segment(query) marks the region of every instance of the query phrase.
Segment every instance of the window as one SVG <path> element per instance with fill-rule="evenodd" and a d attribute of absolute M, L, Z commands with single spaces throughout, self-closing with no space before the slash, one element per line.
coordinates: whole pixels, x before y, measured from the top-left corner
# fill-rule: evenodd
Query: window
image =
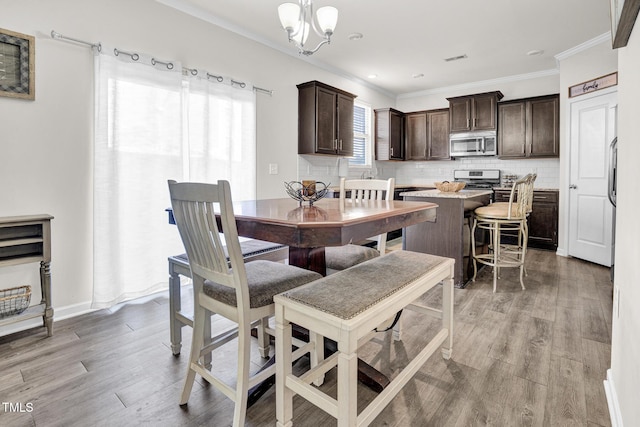
<path fill-rule="evenodd" d="M 371 165 L 372 152 L 371 143 L 371 108 L 367 105 L 356 101 L 354 105 L 354 134 L 353 157 L 349 158 L 349 162 L 350 166 L 370 167 Z"/>

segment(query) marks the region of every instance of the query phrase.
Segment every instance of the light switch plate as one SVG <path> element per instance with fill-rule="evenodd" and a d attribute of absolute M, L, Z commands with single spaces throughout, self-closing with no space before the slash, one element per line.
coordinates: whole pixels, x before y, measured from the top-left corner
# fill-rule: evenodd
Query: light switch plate
<path fill-rule="evenodd" d="M 270 164 L 269 165 L 269 174 L 273 175 L 277 175 L 278 173 L 278 164 L 272 164 L 274 163 Z"/>

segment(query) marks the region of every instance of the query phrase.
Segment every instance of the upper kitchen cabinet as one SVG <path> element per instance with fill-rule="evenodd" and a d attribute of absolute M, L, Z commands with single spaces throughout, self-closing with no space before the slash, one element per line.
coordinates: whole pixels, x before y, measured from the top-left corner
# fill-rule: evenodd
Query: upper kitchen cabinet
<path fill-rule="evenodd" d="M 419 112 L 408 113 L 405 115 L 406 135 L 406 160 L 427 160 L 427 112 L 425 111 Z"/>
<path fill-rule="evenodd" d="M 503 98 L 503 94 L 499 91 L 457 97 L 447 98 L 450 106 L 450 132 L 454 133 L 476 131 L 495 131 L 497 127 L 497 104 L 499 100 Z"/>
<path fill-rule="evenodd" d="M 298 154 L 322 154 L 346 156 L 353 156 L 353 115 L 355 95 L 316 81 L 311 81 L 297 86 L 299 90 L 298 111 Z"/>
<path fill-rule="evenodd" d="M 375 109 L 375 136 L 376 160 L 404 160 L 405 156 L 404 149 L 404 113 L 391 108 Z"/>
<path fill-rule="evenodd" d="M 427 128 L 428 150 L 428 160 L 446 160 L 450 159 L 450 147 L 449 138 L 450 118 L 449 109 L 442 109 L 438 110 L 432 110 L 427 112 Z"/>
<path fill-rule="evenodd" d="M 440 160 L 449 159 L 449 109 L 432 110 L 409 113 L 405 114 L 406 138 L 406 160 Z"/>
<path fill-rule="evenodd" d="M 498 129 L 498 154 L 500 158 L 520 158 L 559 157 L 559 95 L 551 95 L 503 102 L 498 105 L 499 124 Z"/>

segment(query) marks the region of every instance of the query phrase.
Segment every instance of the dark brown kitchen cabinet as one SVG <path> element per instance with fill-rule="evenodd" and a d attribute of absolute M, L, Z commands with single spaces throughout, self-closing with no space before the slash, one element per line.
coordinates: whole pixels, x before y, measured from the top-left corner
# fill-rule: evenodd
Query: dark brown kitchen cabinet
<path fill-rule="evenodd" d="M 497 127 L 497 104 L 499 100 L 503 98 L 503 94 L 499 91 L 456 97 L 446 98 L 449 102 L 450 120 L 450 132 L 454 133 L 476 131 L 495 131 Z"/>
<path fill-rule="evenodd" d="M 559 94 L 503 102 L 498 104 L 498 154 L 500 158 L 520 158 L 559 157 Z"/>
<path fill-rule="evenodd" d="M 355 95 L 316 81 L 313 81 L 297 85 L 299 91 L 298 108 L 298 154 L 324 154 L 346 156 L 353 156 L 353 112 Z"/>
<path fill-rule="evenodd" d="M 529 234 L 528 247 L 556 250 L 558 245 L 558 190 L 534 190 L 532 210 L 528 220 Z M 510 190 L 500 190 L 495 190 L 495 202 L 509 202 Z M 512 243 L 516 240 L 515 236 L 510 236 L 503 239 L 505 242 Z"/>
<path fill-rule="evenodd" d="M 439 110 L 432 110 L 427 112 L 427 131 L 428 153 L 428 160 L 449 160 L 450 158 L 449 127 L 449 109 L 441 109 Z"/>
<path fill-rule="evenodd" d="M 434 110 L 415 112 L 405 114 L 406 134 L 406 160 L 438 160 L 449 159 L 449 109 Z"/>
<path fill-rule="evenodd" d="M 404 147 L 405 143 L 404 132 L 404 113 L 391 108 L 375 109 L 375 138 L 376 160 L 404 160 L 405 156 Z"/>
<path fill-rule="evenodd" d="M 406 134 L 406 160 L 427 160 L 427 112 L 425 111 L 409 113 L 405 114 Z"/>

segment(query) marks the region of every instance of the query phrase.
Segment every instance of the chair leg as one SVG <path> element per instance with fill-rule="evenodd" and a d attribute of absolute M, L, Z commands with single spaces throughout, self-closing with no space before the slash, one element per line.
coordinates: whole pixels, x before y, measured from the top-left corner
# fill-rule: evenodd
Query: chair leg
<path fill-rule="evenodd" d="M 264 317 L 261 321 L 257 328 L 258 347 L 261 357 L 265 358 L 269 358 L 270 342 L 270 337 L 266 330 L 267 326 L 268 328 L 269 317 Z"/>
<path fill-rule="evenodd" d="M 476 248 L 475 239 L 475 233 L 477 225 L 477 220 L 474 216 L 473 221 L 473 225 L 470 232 L 471 234 L 470 239 L 471 237 L 472 242 L 471 247 L 472 252 L 473 268 L 474 272 L 473 273 L 472 281 L 474 281 L 475 282 L 477 274 Z"/>
<path fill-rule="evenodd" d="M 180 399 L 180 405 L 183 405 L 187 403 L 194 383 L 196 372 L 192 367 L 199 363 L 201 349 L 204 343 L 204 331 L 205 309 L 198 305 L 194 309 L 194 318 L 192 332 L 193 333 L 191 349 L 187 371 L 182 393 Z"/>
<path fill-rule="evenodd" d="M 175 271 L 173 263 L 169 260 L 169 290 L 170 296 L 169 300 L 170 322 L 170 333 L 171 349 L 174 356 L 178 356 L 181 351 L 181 343 L 182 333 L 181 333 L 183 324 L 177 320 L 176 315 L 181 309 L 181 295 L 180 278 L 179 274 Z"/>
<path fill-rule="evenodd" d="M 309 340 L 314 343 L 314 347 L 310 354 L 310 366 L 312 369 L 319 365 L 324 359 L 324 337 L 312 331 L 309 331 Z M 315 380 L 313 384 L 319 387 L 324 383 L 324 374 Z"/>
<path fill-rule="evenodd" d="M 212 337 L 211 321 L 212 313 L 208 310 L 204 309 L 204 315 L 203 342 L 203 347 L 211 343 L 212 341 L 211 337 Z M 203 365 L 207 370 L 211 370 L 212 364 L 212 353 L 208 353 L 203 356 Z"/>
<path fill-rule="evenodd" d="M 236 385 L 235 404 L 233 422 L 233 427 L 240 427 L 244 426 L 246 415 L 248 396 L 248 392 L 250 361 L 250 325 L 238 325 L 238 369 Z"/>
<path fill-rule="evenodd" d="M 525 263 L 525 258 L 527 249 L 528 241 L 528 227 L 525 219 L 521 227 L 523 236 L 521 248 L 521 255 L 520 278 L 520 283 L 523 291 L 525 287 L 523 280 L 523 275 L 526 274 Z"/>
<path fill-rule="evenodd" d="M 290 323 L 283 318 L 282 311 L 276 313 L 276 353 L 278 356 L 276 363 L 276 405 L 277 427 L 288 427 L 292 426 L 293 410 L 293 398 L 294 394 L 292 390 L 285 386 L 286 379 L 292 372 L 292 356 L 291 352 L 292 340 L 292 327 Z M 278 305 L 275 309 L 278 310 Z"/>
<path fill-rule="evenodd" d="M 493 230 L 492 228 L 493 236 L 493 253 L 494 257 L 493 264 L 494 262 L 493 275 L 493 291 L 495 294 L 497 287 L 497 280 L 499 272 L 499 268 L 498 265 L 500 257 L 500 228 L 498 223 L 492 224 Z"/>

